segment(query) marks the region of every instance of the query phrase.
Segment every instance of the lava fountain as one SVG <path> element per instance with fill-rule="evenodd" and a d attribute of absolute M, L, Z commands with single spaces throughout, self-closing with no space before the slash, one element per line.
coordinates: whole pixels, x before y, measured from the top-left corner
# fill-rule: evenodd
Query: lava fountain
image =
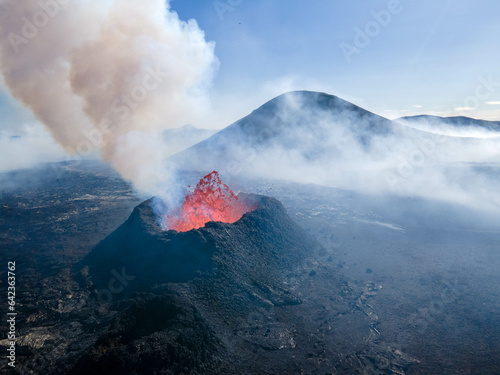
<path fill-rule="evenodd" d="M 222 182 L 217 171 L 213 171 L 202 178 L 192 192 L 188 193 L 181 208 L 170 214 L 165 216 L 164 220 L 164 224 L 167 229 L 175 230 L 179 232 L 183 232 L 203 227 L 207 222 L 214 221 L 229 223 L 233 223 L 238 220 L 247 212 L 254 210 L 256 207 L 251 206 L 239 199 L 227 185 Z"/>

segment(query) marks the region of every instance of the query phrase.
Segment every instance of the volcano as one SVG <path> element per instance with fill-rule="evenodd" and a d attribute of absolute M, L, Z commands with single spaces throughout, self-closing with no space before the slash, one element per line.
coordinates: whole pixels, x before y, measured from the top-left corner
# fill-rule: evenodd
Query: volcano
<path fill-rule="evenodd" d="M 391 121 L 368 111 L 338 97 L 324 93 L 307 91 L 296 91 L 283 94 L 269 101 L 246 116 L 210 137 L 173 157 L 174 161 L 195 160 L 203 155 L 202 160 L 221 163 L 226 162 L 229 154 L 232 159 L 244 156 L 237 149 L 251 147 L 258 151 L 278 146 L 288 149 L 295 149 L 312 157 L 313 152 L 309 148 L 312 144 L 321 145 L 323 141 L 335 127 L 345 127 L 353 131 L 357 142 L 368 148 L 373 136 L 391 134 L 398 126 Z M 328 122 L 326 126 L 320 125 Z"/>
<path fill-rule="evenodd" d="M 245 332 L 246 339 L 271 348 L 288 347 L 292 345 L 290 328 L 281 324 L 262 327 L 274 307 L 300 305 L 300 297 L 295 294 L 286 281 L 313 251 L 322 247 L 292 221 L 279 201 L 266 196 L 239 194 L 239 199 L 256 207 L 233 223 L 209 222 L 200 228 L 182 232 L 161 228 L 154 211 L 152 198 L 135 208 L 128 220 L 94 249 L 77 267 L 88 275 L 86 282 L 99 298 L 99 290 L 109 287 L 109 282 L 116 270 L 123 270 L 131 280 L 119 295 L 114 295 L 116 301 L 127 301 L 121 297 L 138 292 L 147 293 L 134 296 L 134 303 L 114 320 L 108 333 L 104 334 L 73 369 L 71 373 L 132 373 L 136 371 L 143 373 L 193 373 L 214 374 L 237 374 L 242 372 L 232 364 L 236 351 L 223 337 L 228 329 L 248 328 L 249 321 L 255 321 L 253 333 Z M 248 348 L 241 352 L 247 354 Z"/>
<path fill-rule="evenodd" d="M 98 287 L 106 287 L 115 270 L 122 270 L 136 279 L 126 289 L 145 290 L 155 285 L 170 282 L 185 282 L 197 276 L 219 273 L 228 269 L 223 259 L 240 262 L 238 267 L 244 267 L 247 276 L 255 274 L 255 278 L 265 279 L 263 270 L 272 268 L 274 273 L 291 269 L 307 256 L 318 244 L 292 221 L 279 201 L 270 197 L 240 193 L 237 198 L 242 205 L 253 208 L 234 223 L 229 223 L 209 221 L 202 227 L 186 231 L 165 230 L 158 222 L 158 218 L 154 210 L 155 199 L 147 200 L 134 209 L 128 220 L 103 241 L 78 265 L 79 269 L 86 268 L 94 284 Z"/>
<path fill-rule="evenodd" d="M 426 132 L 411 128 L 373 113 L 338 97 L 324 93 L 307 91 L 296 91 L 283 94 L 269 101 L 246 116 L 199 143 L 169 158 L 171 162 L 187 170 L 204 170 L 208 168 L 218 170 L 225 175 L 238 175 L 242 170 L 260 176 L 268 169 L 272 169 L 271 176 L 279 174 L 281 170 L 289 168 L 289 175 L 300 165 L 323 168 L 335 161 L 343 160 L 348 163 L 354 155 L 368 154 L 374 150 L 379 154 L 388 148 L 384 142 L 391 137 L 396 137 L 393 141 L 431 136 Z"/>

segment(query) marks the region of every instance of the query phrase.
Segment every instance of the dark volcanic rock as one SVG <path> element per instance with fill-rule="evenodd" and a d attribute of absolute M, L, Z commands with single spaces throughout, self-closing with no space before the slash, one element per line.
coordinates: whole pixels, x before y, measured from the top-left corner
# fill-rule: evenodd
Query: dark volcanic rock
<path fill-rule="evenodd" d="M 246 214 L 239 220 L 232 224 L 217 222 L 209 222 L 205 227 L 187 232 L 165 231 L 157 223 L 152 206 L 153 200 L 145 201 L 134 209 L 128 220 L 102 242 L 86 257 L 77 265 L 76 270 L 88 268 L 91 282 L 99 288 L 131 290 L 147 290 L 155 285 L 170 282 L 185 282 L 197 276 L 218 275 L 217 277 L 228 276 L 235 273 L 244 274 L 263 281 L 269 278 L 269 274 L 284 272 L 299 264 L 317 243 L 291 220 L 280 202 L 273 198 L 243 194 L 240 199 L 251 200 L 257 205 L 257 209 Z"/>
<path fill-rule="evenodd" d="M 150 200 L 139 205 L 124 224 L 102 242 L 77 267 L 88 268 L 90 283 L 96 289 L 118 287 L 107 280 L 119 269 L 134 277 L 123 289 L 128 293 L 140 290 L 147 293 L 135 296 L 133 303 L 113 320 L 107 333 L 102 336 L 73 369 L 73 373 L 142 373 L 189 374 L 241 373 L 231 365 L 233 357 L 240 357 L 253 333 L 245 332 L 246 338 L 234 346 L 227 343 L 229 332 L 249 326 L 249 320 L 264 319 L 274 307 L 300 305 L 300 300 L 287 286 L 285 281 L 319 245 L 289 218 L 280 202 L 270 197 L 243 195 L 242 199 L 252 200 L 258 207 L 233 224 L 210 222 L 203 228 L 182 233 L 162 230 L 157 224 Z M 290 345 L 290 332 L 279 324 L 272 324 L 263 333 L 255 326 L 258 335 L 265 334 L 256 341 L 271 350 Z"/>
<path fill-rule="evenodd" d="M 224 372 L 231 373 L 234 369 L 230 364 L 221 362 L 218 358 L 223 355 L 223 346 L 194 307 L 178 296 L 168 293 L 160 297 L 138 298 L 136 302 L 113 321 L 107 333 L 101 336 L 88 353 L 81 358 L 70 373 L 75 374 L 200 374 Z"/>

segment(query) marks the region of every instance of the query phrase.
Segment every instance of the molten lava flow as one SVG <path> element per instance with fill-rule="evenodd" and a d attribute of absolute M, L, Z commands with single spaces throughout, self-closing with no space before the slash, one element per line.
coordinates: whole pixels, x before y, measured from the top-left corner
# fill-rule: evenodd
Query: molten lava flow
<path fill-rule="evenodd" d="M 222 182 L 217 171 L 213 171 L 201 179 L 192 193 L 187 195 L 181 209 L 173 216 L 166 216 L 165 223 L 167 228 L 182 232 L 203 227 L 208 221 L 219 221 L 228 223 L 232 223 L 240 219 L 243 214 L 254 209 L 256 209 L 248 206 L 240 200 L 227 185 Z"/>

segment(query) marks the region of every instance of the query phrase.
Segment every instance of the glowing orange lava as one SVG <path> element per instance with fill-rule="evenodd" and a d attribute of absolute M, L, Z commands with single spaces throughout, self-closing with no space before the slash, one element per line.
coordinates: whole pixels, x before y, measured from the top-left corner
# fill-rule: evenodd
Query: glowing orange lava
<path fill-rule="evenodd" d="M 222 182 L 217 171 L 213 171 L 201 179 L 192 193 L 187 194 L 184 203 L 177 213 L 171 216 L 167 215 L 165 219 L 166 228 L 182 232 L 203 227 L 208 221 L 217 221 L 229 223 L 233 223 L 241 218 L 243 214 L 254 209 L 248 206 L 240 200 L 227 185 Z"/>

